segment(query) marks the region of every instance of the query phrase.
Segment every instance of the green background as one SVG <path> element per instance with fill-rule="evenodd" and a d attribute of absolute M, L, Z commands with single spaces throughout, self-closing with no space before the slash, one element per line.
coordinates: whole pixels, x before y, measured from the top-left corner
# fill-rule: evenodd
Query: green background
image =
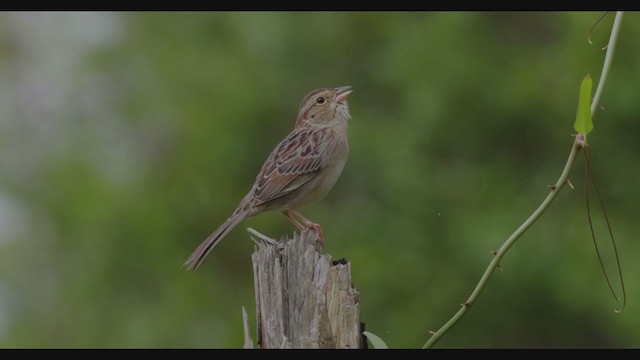
<path fill-rule="evenodd" d="M 250 257 L 254 247 L 244 229 L 249 226 L 274 237 L 293 232 L 295 228 L 278 213 L 267 213 L 245 222 L 228 235 L 195 274 L 180 269 L 191 251 L 226 219 L 250 187 L 267 154 L 292 128 L 299 102 L 308 91 L 320 87 L 351 85 L 350 159 L 333 191 L 322 201 L 302 209 L 303 214 L 324 226 L 328 254 L 352 261 L 354 285 L 361 293 L 361 316 L 368 330 L 383 338 L 390 347 L 418 347 L 455 312 L 471 292 L 498 246 L 540 203 L 561 172 L 571 147 L 580 80 L 589 72 L 597 85 L 614 14 L 610 14 L 592 33 L 593 45 L 587 43 L 588 30 L 601 13 L 461 13 L 457 12 L 377 13 L 198 13 L 0 13 L 0 347 L 242 347 L 241 305 L 247 306 L 251 319 L 255 308 Z M 570 178 L 576 189 L 565 187 L 547 212 L 512 248 L 470 312 L 437 346 L 442 347 L 639 347 L 640 341 L 638 212 L 640 199 L 634 190 L 640 179 L 639 154 L 640 14 L 625 14 L 616 54 L 593 132 L 589 135 L 593 168 L 618 241 L 629 301 L 625 313 L 615 314 L 618 305 L 609 293 L 590 237 L 585 208 L 583 156 L 577 160 Z M 615 265 L 602 216 L 594 198 L 593 213 L 607 268 L 615 281 Z"/>

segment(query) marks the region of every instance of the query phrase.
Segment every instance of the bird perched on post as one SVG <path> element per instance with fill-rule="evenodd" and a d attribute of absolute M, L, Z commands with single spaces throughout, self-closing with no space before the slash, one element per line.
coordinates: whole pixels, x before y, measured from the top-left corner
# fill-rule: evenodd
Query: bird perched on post
<path fill-rule="evenodd" d="M 302 99 L 293 131 L 280 142 L 270 154 L 256 178 L 255 184 L 228 219 L 195 249 L 184 265 L 189 270 L 195 270 L 215 246 L 236 226 L 243 220 L 269 210 L 279 211 L 301 230 L 312 228 L 319 232 L 319 240 L 324 246 L 324 237 L 320 225 L 308 220 L 295 210 L 302 206 L 320 200 L 330 191 L 340 175 L 347 160 L 349 149 L 347 135 L 348 121 L 350 117 L 347 100 L 352 91 L 350 85 L 336 88 L 322 88 L 311 91 Z"/>

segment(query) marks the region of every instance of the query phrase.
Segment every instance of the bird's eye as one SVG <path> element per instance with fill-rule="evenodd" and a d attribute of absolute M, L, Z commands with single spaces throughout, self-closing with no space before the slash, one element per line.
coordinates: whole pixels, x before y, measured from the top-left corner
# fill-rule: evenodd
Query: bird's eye
<path fill-rule="evenodd" d="M 325 103 L 325 98 L 323 97 L 318 97 L 317 99 L 316 97 L 316 101 L 318 104 L 322 104 Z"/>

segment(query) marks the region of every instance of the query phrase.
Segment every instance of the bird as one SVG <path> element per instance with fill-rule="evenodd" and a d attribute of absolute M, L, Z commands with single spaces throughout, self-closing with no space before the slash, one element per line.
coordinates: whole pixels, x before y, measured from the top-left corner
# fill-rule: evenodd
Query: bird
<path fill-rule="evenodd" d="M 313 229 L 318 232 L 320 245 L 324 248 L 324 234 L 320 225 L 309 220 L 295 210 L 303 206 L 320 200 L 330 191 L 340 176 L 347 161 L 349 150 L 347 133 L 348 123 L 351 118 L 348 106 L 347 99 L 353 91 L 351 85 L 332 88 L 321 88 L 311 91 L 304 96 L 300 104 L 293 130 L 275 147 L 262 166 L 251 189 L 241 201 L 231 216 L 197 247 L 183 265 L 188 270 L 196 270 L 212 250 L 233 228 L 243 221 L 266 211 L 279 211 L 300 230 Z"/>

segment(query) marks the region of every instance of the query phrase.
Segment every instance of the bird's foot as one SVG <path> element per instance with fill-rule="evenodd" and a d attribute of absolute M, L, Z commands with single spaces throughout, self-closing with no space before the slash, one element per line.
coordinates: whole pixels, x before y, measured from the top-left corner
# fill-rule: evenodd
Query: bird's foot
<path fill-rule="evenodd" d="M 311 221 L 302 215 L 298 212 L 294 210 L 282 211 L 282 214 L 290 220 L 296 227 L 302 231 L 315 230 L 318 234 L 318 241 L 320 244 L 322 249 L 324 249 L 325 242 L 324 241 L 324 233 L 320 225 Z"/>
<path fill-rule="evenodd" d="M 315 223 L 311 223 L 307 228 L 307 230 L 313 230 L 317 232 L 318 234 L 318 241 L 322 249 L 324 249 L 325 242 L 324 239 L 324 233 L 322 228 L 319 224 Z"/>

